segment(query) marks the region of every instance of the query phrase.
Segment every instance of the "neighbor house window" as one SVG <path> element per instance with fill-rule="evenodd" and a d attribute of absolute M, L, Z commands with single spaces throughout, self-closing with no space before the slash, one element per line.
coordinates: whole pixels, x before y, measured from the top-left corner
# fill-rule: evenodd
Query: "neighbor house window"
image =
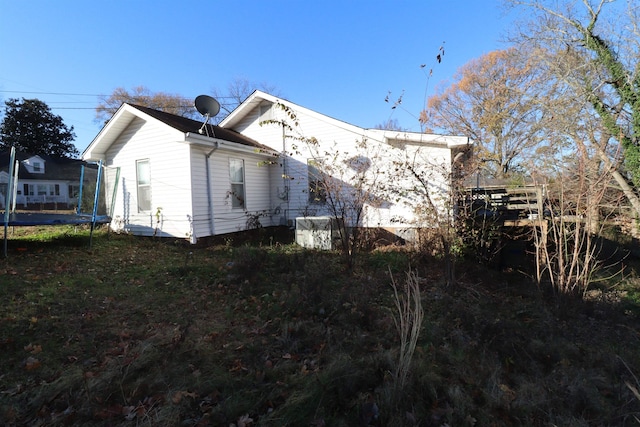
<path fill-rule="evenodd" d="M 321 170 L 321 161 L 317 159 L 309 159 L 307 163 L 308 169 L 308 187 L 309 203 L 326 203 L 326 187 L 325 176 Z"/>
<path fill-rule="evenodd" d="M 151 211 L 151 185 L 150 174 L 149 159 L 145 160 L 139 160 L 136 162 L 137 180 L 137 190 L 138 212 L 147 212 Z"/>
<path fill-rule="evenodd" d="M 74 198 L 78 197 L 80 188 L 80 186 L 76 184 L 70 184 L 68 187 L 68 193 L 70 198 Z"/>
<path fill-rule="evenodd" d="M 33 171 L 36 172 L 41 172 L 42 170 L 42 166 L 40 162 L 34 162 L 33 165 Z"/>
<path fill-rule="evenodd" d="M 231 193 L 230 195 L 232 208 L 245 208 L 245 196 L 244 173 L 244 160 L 238 159 L 230 159 L 230 175 Z"/>

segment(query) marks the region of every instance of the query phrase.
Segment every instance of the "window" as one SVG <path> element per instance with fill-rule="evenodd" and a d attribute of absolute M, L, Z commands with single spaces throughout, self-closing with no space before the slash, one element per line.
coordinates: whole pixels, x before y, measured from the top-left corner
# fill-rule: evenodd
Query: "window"
<path fill-rule="evenodd" d="M 326 189 L 324 175 L 320 169 L 321 165 L 321 160 L 313 159 L 309 159 L 307 163 L 308 169 L 308 188 L 309 202 L 319 204 L 326 202 Z"/>
<path fill-rule="evenodd" d="M 76 184 L 70 184 L 68 187 L 68 193 L 70 198 L 74 198 L 78 197 L 80 188 L 80 186 Z"/>
<path fill-rule="evenodd" d="M 139 160 L 136 162 L 137 180 L 137 192 L 138 212 L 147 212 L 151 211 L 151 186 L 150 173 L 149 160 Z"/>
<path fill-rule="evenodd" d="M 36 162 L 33 163 L 33 171 L 36 172 L 40 172 L 42 171 L 42 167 L 41 163 L 36 161 Z"/>
<path fill-rule="evenodd" d="M 244 161 L 240 159 L 230 159 L 230 173 L 231 195 L 230 193 L 232 208 L 245 208 L 245 198 L 244 175 Z"/>

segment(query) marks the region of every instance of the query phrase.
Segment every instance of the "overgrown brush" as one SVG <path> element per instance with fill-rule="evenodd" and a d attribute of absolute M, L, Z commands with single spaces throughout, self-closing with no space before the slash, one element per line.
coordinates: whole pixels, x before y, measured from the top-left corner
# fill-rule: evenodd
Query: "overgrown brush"
<path fill-rule="evenodd" d="M 393 318 L 400 339 L 400 343 L 398 359 L 396 367 L 394 371 L 394 395 L 399 399 L 399 393 L 405 388 L 412 364 L 413 357 L 420 334 L 424 317 L 424 311 L 422 305 L 419 280 L 417 273 L 411 270 L 406 273 L 406 277 L 401 293 L 395 280 L 390 273 L 391 283 L 394 294 L 395 312 Z"/>

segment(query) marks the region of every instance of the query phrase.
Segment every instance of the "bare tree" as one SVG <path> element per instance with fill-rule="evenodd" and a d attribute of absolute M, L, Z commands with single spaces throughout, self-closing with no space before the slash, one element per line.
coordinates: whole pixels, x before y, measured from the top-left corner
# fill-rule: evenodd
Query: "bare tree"
<path fill-rule="evenodd" d="M 558 296 L 583 296 L 597 273 L 602 268 L 602 262 L 599 258 L 599 248 L 596 236 L 600 234 L 602 227 L 601 215 L 604 211 L 600 208 L 606 197 L 611 174 L 602 173 L 602 165 L 597 158 L 590 157 L 584 144 L 577 152 L 572 164 L 559 167 L 562 171 L 547 187 L 548 202 L 546 215 L 539 228 L 534 228 L 534 237 L 536 261 L 536 278 L 539 283 L 549 283 Z M 609 204 L 618 202 L 610 199 Z"/>
<path fill-rule="evenodd" d="M 639 217 L 640 215 L 640 200 L 637 195 L 640 181 L 640 69 L 637 65 L 640 54 L 640 34 L 637 4 L 631 1 L 590 0 L 551 2 L 540 0 L 507 0 L 508 4 L 527 8 L 527 22 L 519 26 L 522 30 L 517 36 L 518 40 L 530 46 L 531 50 L 545 53 L 538 56 L 539 63 L 547 67 L 572 90 L 572 96 L 589 106 L 600 120 L 600 136 L 594 139 L 594 151 L 607 166 Z M 556 59 L 572 57 L 570 69 Z M 620 157 L 612 157 L 612 154 L 623 154 L 624 169 L 619 163 Z"/>
<path fill-rule="evenodd" d="M 99 102 L 96 108 L 96 121 L 106 123 L 124 102 L 147 107 L 190 118 L 197 118 L 198 114 L 193 105 L 193 99 L 189 99 L 177 94 L 171 94 L 163 92 L 153 92 L 148 88 L 144 86 L 136 86 L 129 91 L 123 87 L 119 87 L 114 90 L 111 95 L 99 97 Z"/>
<path fill-rule="evenodd" d="M 407 131 L 408 129 L 402 127 L 398 121 L 397 119 L 389 119 L 379 124 L 374 127 L 375 129 L 388 130 L 403 131 Z"/>
<path fill-rule="evenodd" d="M 439 88 L 436 94 L 429 98 L 426 108 L 421 114 L 421 121 L 429 129 L 443 131 L 449 134 L 460 134 L 470 136 L 476 143 L 476 158 L 494 177 L 505 178 L 521 167 L 523 160 L 531 156 L 542 137 L 541 132 L 547 119 L 548 112 L 540 107 L 539 100 L 542 77 L 532 61 L 515 47 L 507 50 L 491 52 L 464 65 L 456 74 L 454 83 L 448 86 Z"/>
<path fill-rule="evenodd" d="M 247 98 L 252 93 L 258 89 L 275 96 L 282 96 L 279 89 L 274 85 L 266 83 L 255 83 L 243 77 L 238 77 L 229 82 L 225 89 L 214 87 L 211 90 L 211 95 L 219 101 L 221 106 L 221 112 L 213 119 L 217 124 L 221 121 Z"/>

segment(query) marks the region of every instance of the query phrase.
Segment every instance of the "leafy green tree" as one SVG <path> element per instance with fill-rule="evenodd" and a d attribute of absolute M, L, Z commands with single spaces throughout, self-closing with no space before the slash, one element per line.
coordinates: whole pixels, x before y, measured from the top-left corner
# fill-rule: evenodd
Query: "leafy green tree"
<path fill-rule="evenodd" d="M 75 135 L 72 127 L 67 127 L 60 116 L 53 114 L 49 106 L 41 100 L 21 98 L 23 100 L 13 99 L 5 100 L 6 110 L 0 126 L 0 149 L 6 149 L 14 146 L 17 150 L 32 154 L 38 154 L 62 157 L 76 157 L 79 153 L 73 142 Z"/>

